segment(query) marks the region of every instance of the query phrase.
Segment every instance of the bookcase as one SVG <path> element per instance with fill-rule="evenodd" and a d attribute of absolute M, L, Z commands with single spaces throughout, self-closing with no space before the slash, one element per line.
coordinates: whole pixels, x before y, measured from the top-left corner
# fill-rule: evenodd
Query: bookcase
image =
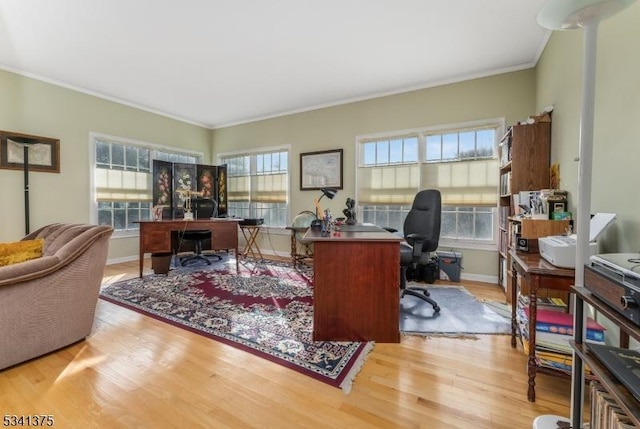
<path fill-rule="evenodd" d="M 549 188 L 550 149 L 551 145 L 551 120 L 548 114 L 536 119 L 535 123 L 519 124 L 510 126 L 500 142 L 499 151 L 500 160 L 499 235 L 499 282 L 505 291 L 506 299 L 510 300 L 512 286 L 511 263 L 508 250 L 515 248 L 514 233 L 514 215 L 518 212 L 513 202 L 513 195 L 523 191 L 533 191 Z"/>
<path fill-rule="evenodd" d="M 620 348 L 629 348 L 629 336 L 640 342 L 640 327 L 622 315 L 615 309 L 592 294 L 588 288 L 597 281 L 613 289 L 618 287 L 612 279 L 586 266 L 585 271 L 585 287 L 571 287 L 576 299 L 576 323 L 572 345 L 575 351 L 575 357 L 573 361 L 573 368 L 574 376 L 572 380 L 573 400 L 572 427 L 578 428 L 583 411 L 583 395 L 584 389 L 583 376 L 586 364 L 590 370 L 603 388 L 617 405 L 632 422 L 636 427 L 640 427 L 640 402 L 605 366 L 601 361 L 592 354 L 584 343 L 582 336 L 584 309 L 584 303 L 590 304 L 598 313 L 603 315 L 620 329 Z"/>

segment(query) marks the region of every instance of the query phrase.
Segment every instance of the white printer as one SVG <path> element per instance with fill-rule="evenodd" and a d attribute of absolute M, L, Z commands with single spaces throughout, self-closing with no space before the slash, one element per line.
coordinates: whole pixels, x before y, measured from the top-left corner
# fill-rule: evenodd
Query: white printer
<path fill-rule="evenodd" d="M 567 268 L 575 268 L 577 238 L 576 233 L 568 236 L 557 236 L 539 237 L 538 242 L 540 255 L 546 260 L 555 266 Z M 589 256 L 597 254 L 597 246 L 596 239 L 608 226 L 616 218 L 617 214 L 611 213 L 597 213 L 590 219 Z"/>

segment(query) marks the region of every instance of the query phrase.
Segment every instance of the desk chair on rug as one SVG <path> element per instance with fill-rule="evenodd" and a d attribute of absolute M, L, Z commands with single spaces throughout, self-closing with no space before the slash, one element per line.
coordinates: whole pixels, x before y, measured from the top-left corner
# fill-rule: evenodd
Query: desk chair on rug
<path fill-rule="evenodd" d="M 439 312 L 440 308 L 436 302 L 430 298 L 427 287 L 413 286 L 407 287 L 407 279 L 425 281 L 432 284 L 434 280 L 429 270 L 433 265 L 429 254 L 438 248 L 441 224 L 441 195 L 439 190 L 432 189 L 418 192 L 415 197 L 411 208 L 403 224 L 403 233 L 406 243 L 401 243 L 400 250 L 400 287 L 402 291 L 401 298 L 408 294 L 424 300 L 431 304 L 435 312 Z"/>
<path fill-rule="evenodd" d="M 210 230 L 187 230 L 180 231 L 178 235 L 181 243 L 183 241 L 187 242 L 192 241 L 195 245 L 195 254 L 179 258 L 181 265 L 184 266 L 193 261 L 200 260 L 206 262 L 208 266 L 212 263 L 209 257 L 214 257 L 222 261 L 221 256 L 216 254 L 206 255 L 202 253 L 202 246 L 204 241 L 212 239 L 212 235 Z M 217 206 L 215 200 L 206 198 L 194 198 L 191 203 L 196 219 L 208 219 L 213 217 L 216 212 Z"/>

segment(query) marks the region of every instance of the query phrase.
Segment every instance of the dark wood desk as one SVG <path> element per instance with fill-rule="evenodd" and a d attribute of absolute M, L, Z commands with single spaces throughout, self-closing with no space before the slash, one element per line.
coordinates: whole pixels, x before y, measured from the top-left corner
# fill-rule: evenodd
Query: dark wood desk
<path fill-rule="evenodd" d="M 313 337 L 314 341 L 371 341 L 395 343 L 400 342 L 399 313 L 400 237 L 380 229 L 375 232 L 334 232 L 325 237 L 319 230 L 308 229 L 302 241 L 314 244 L 314 322 Z"/>
<path fill-rule="evenodd" d="M 516 316 L 517 306 L 518 274 L 522 280 L 521 287 L 527 286 L 529 298 L 529 310 L 528 331 L 529 335 L 528 346 L 528 362 L 527 366 L 528 380 L 528 388 L 527 397 L 530 402 L 535 402 L 535 379 L 538 369 L 535 357 L 537 306 L 538 289 L 543 288 L 558 290 L 569 292 L 574 283 L 575 270 L 556 267 L 545 260 L 537 253 L 528 253 L 511 250 L 510 254 L 512 258 L 512 277 L 513 283 L 511 300 L 512 308 L 511 325 L 512 329 L 511 338 L 511 347 L 516 348 L 517 324 Z"/>
<path fill-rule="evenodd" d="M 142 278 L 144 253 L 167 253 L 172 252 L 171 243 L 171 231 L 199 230 L 210 230 L 212 234 L 212 250 L 234 250 L 236 259 L 236 269 L 239 270 L 238 259 L 238 223 L 240 219 L 223 218 L 219 219 L 196 220 L 188 221 L 180 219 L 176 220 L 144 221 L 136 222 L 140 224 L 139 247 L 139 274 Z"/>

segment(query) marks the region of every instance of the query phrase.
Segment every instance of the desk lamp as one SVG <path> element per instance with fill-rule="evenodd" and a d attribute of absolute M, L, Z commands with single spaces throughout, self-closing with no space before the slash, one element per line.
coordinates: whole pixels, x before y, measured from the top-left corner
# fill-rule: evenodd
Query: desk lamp
<path fill-rule="evenodd" d="M 322 195 L 318 199 L 314 200 L 316 208 L 316 217 L 321 219 L 323 210 L 319 204 L 319 202 L 322 198 L 326 196 L 327 198 L 332 199 L 335 197 L 338 191 L 336 189 L 332 188 L 321 188 Z"/>
<path fill-rule="evenodd" d="M 540 11 L 537 18 L 539 25 L 551 30 L 566 30 L 584 28 L 582 99 L 579 142 L 579 176 L 577 218 L 577 233 L 575 286 L 584 286 L 584 265 L 589 262 L 589 247 L 593 146 L 593 136 L 597 35 L 598 25 L 601 21 L 621 11 L 632 4 L 636 0 L 550 0 Z M 579 389 L 572 389 L 572 427 L 582 428 L 581 404 L 583 379 Z M 574 318 L 584 317 L 583 309 L 574 308 Z M 576 373 L 583 374 L 582 368 L 573 366 L 572 377 L 576 377 Z"/>
<path fill-rule="evenodd" d="M 311 223 L 311 228 L 320 228 L 322 225 L 323 211 L 319 203 L 322 198 L 326 196 L 327 198 L 332 199 L 336 196 L 338 190 L 334 188 L 322 188 L 319 190 L 323 193 L 319 198 L 314 200 L 315 205 L 316 209 L 316 218 Z"/>

